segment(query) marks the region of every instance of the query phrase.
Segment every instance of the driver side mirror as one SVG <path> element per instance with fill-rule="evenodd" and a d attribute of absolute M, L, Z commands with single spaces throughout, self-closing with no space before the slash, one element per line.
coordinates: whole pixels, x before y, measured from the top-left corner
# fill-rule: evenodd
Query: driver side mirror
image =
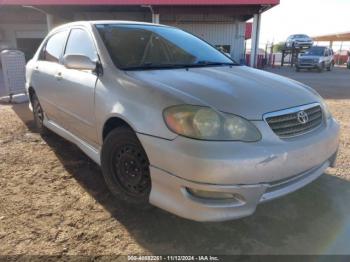
<path fill-rule="evenodd" d="M 85 70 L 92 70 L 92 71 L 96 69 L 97 63 L 93 61 L 88 57 L 84 55 L 75 54 L 69 55 L 68 54 L 63 57 L 63 63 L 65 67 L 70 69 Z"/>

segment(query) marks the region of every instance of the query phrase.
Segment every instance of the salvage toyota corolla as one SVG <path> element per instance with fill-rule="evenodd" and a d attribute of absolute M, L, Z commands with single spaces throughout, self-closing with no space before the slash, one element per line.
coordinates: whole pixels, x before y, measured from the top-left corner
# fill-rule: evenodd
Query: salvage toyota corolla
<path fill-rule="evenodd" d="M 310 87 L 283 77 L 237 64 L 230 58 L 199 38 L 174 27 L 142 23 L 111 21 L 77 22 L 61 26 L 51 31 L 27 66 L 26 83 L 37 128 L 43 135 L 50 129 L 78 146 L 90 157 L 101 166 L 106 183 L 111 192 L 123 200 L 135 203 L 149 203 L 185 218 L 200 221 L 219 221 L 243 217 L 253 213 L 258 204 L 290 193 L 306 185 L 321 175 L 327 167 L 334 165 L 338 148 L 339 128 L 321 97 Z"/>

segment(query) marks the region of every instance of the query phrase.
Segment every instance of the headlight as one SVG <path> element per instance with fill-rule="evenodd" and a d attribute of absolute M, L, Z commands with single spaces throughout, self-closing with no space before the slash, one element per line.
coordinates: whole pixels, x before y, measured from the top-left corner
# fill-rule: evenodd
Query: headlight
<path fill-rule="evenodd" d="M 321 106 L 325 115 L 325 118 L 328 119 L 332 117 L 332 115 L 327 105 L 323 99 L 321 101 Z"/>
<path fill-rule="evenodd" d="M 178 106 L 173 106 L 165 109 L 163 113 L 166 124 L 170 130 L 180 135 L 196 139 L 204 140 L 227 141 L 238 141 L 253 142 L 261 139 L 261 135 L 257 128 L 249 121 L 239 116 L 228 114 L 220 114 L 208 107 L 188 105 L 180 105 Z"/>

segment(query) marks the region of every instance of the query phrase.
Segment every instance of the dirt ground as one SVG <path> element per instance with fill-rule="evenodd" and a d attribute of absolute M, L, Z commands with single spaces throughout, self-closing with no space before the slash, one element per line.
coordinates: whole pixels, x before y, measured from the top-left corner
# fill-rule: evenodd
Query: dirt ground
<path fill-rule="evenodd" d="M 307 188 L 275 202 L 262 205 L 252 217 L 236 221 L 221 223 L 198 223 L 182 219 L 155 208 L 141 211 L 134 207 L 121 203 L 110 195 L 103 181 L 99 167 L 72 144 L 53 134 L 43 139 L 33 131 L 31 116 L 26 104 L 0 104 L 0 255 L 23 254 L 56 255 L 61 254 L 90 255 L 117 254 L 183 254 L 189 252 L 193 254 L 208 253 L 227 254 L 266 253 L 288 253 L 299 252 L 324 253 L 322 234 L 333 234 L 334 228 L 320 230 L 325 221 L 340 221 L 350 229 L 348 208 L 338 207 L 340 202 L 333 201 L 338 191 L 347 192 L 345 206 L 350 198 L 350 86 L 347 96 L 340 99 L 326 99 L 333 114 L 342 125 L 341 143 L 337 167 L 328 171 L 324 178 Z M 324 202 L 316 205 L 317 211 L 308 211 L 314 204 L 306 200 L 318 195 Z M 321 217 L 319 222 L 312 219 L 316 212 Z M 350 252 L 344 249 L 338 247 L 337 252 L 342 253 Z M 328 196 L 330 188 L 334 191 L 333 196 Z M 307 240 L 304 245 L 303 238 L 310 238 L 314 241 Z M 333 218 L 339 215 L 342 219 Z M 298 223 L 296 228 L 292 223 Z M 350 239 L 348 234 L 344 239 Z"/>

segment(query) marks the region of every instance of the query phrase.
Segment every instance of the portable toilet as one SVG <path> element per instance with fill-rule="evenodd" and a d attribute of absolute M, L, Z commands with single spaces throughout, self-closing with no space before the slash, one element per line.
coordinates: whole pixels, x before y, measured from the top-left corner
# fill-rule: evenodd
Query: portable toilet
<path fill-rule="evenodd" d="M 25 57 L 24 53 L 18 50 L 3 50 L 0 54 L 0 59 L 2 67 L 2 74 L 0 77 L 3 81 L 0 81 L 0 97 L 9 96 L 11 102 L 13 96 L 19 94 L 26 94 L 25 83 Z"/>

